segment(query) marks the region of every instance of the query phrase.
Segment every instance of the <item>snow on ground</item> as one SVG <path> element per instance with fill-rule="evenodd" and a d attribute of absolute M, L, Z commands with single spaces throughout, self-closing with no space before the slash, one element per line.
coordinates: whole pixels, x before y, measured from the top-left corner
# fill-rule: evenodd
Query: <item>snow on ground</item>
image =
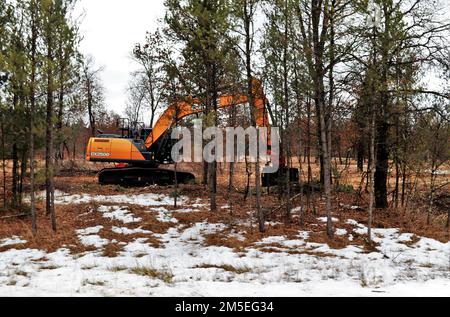
<path fill-rule="evenodd" d="M 343 236 L 347 235 L 347 230 L 345 229 L 337 229 L 336 231 L 336 235 L 339 236 Z"/>
<path fill-rule="evenodd" d="M 150 211 L 152 212 L 156 212 L 158 213 L 157 220 L 161 222 L 168 222 L 177 223 L 178 221 L 177 219 L 173 218 L 172 213 L 172 212 L 163 207 L 160 207 L 156 208 L 151 208 Z"/>
<path fill-rule="evenodd" d="M 136 223 L 137 223 L 143 220 L 139 217 L 135 217 L 128 209 L 127 211 L 127 207 L 113 206 L 99 206 L 98 211 L 102 213 L 104 218 L 108 218 L 112 220 L 116 220 L 120 221 L 125 224 Z"/>
<path fill-rule="evenodd" d="M 113 232 L 120 234 L 126 235 L 141 234 L 150 234 L 153 232 L 146 230 L 144 230 L 140 228 L 136 229 L 130 229 L 126 227 L 117 227 L 113 226 L 112 229 Z"/>
<path fill-rule="evenodd" d="M 79 236 L 79 238 L 82 244 L 86 246 L 92 246 L 97 248 L 101 248 L 109 244 L 109 240 L 101 238 L 100 236 L 96 235 L 88 235 L 86 236 Z"/>
<path fill-rule="evenodd" d="M 326 224 L 327 220 L 327 217 L 320 217 L 316 219 L 320 220 L 318 221 L 325 222 Z M 332 217 L 331 220 L 332 218 L 332 222 L 338 222 L 339 220 L 339 219 Z"/>
<path fill-rule="evenodd" d="M 443 243 L 427 238 L 413 239 L 414 235 L 401 233 L 396 229 L 374 229 L 374 240 L 379 244 L 378 251 L 367 254 L 360 246 L 352 245 L 340 250 L 332 249 L 326 244 L 308 242 L 309 232 L 299 231 L 294 240 L 282 236 L 267 237 L 240 252 L 221 246 L 205 246 L 205 236 L 223 230 L 226 225 L 201 222 L 188 228 L 178 225 L 172 214 L 162 206 L 170 204 L 171 198 L 160 195 L 99 196 L 81 195 L 68 196 L 58 192 L 57 203 L 61 204 L 86 202 L 92 200 L 99 202 L 112 202 L 118 206 L 100 206 L 99 210 L 103 215 L 123 222 L 123 227 L 112 227 L 113 232 L 126 235 L 135 233 L 152 234 L 148 230 L 126 228 L 126 223 L 142 221 L 119 204 L 137 203 L 146 207 L 162 221 L 169 221 L 174 224 L 166 233 L 153 235 L 161 240 L 162 247 L 156 248 L 149 245 L 146 238 L 140 238 L 126 244 L 117 257 L 103 257 L 100 249 L 110 242 L 100 237 L 103 227 L 79 228 L 77 233 L 81 242 L 99 250 L 75 255 L 64 249 L 51 253 L 31 249 L 21 250 L 12 249 L 0 253 L 0 295 L 13 296 L 450 296 L 450 242 Z M 353 232 L 340 228 L 335 229 L 338 235 L 352 237 L 352 234 L 363 234 L 368 229 L 356 221 L 350 219 L 346 222 L 353 227 Z M 203 203 L 198 200 L 190 203 L 187 198 L 183 198 L 182 212 L 195 212 Z M 0 246 L 24 243 L 18 236 L 0 241 Z M 246 238 L 238 232 L 232 232 L 233 236 L 241 240 Z M 279 252 L 264 252 L 266 247 L 274 248 Z"/>
<path fill-rule="evenodd" d="M 148 193 L 135 195 L 113 195 L 109 196 L 101 195 L 79 194 L 75 194 L 71 195 L 57 190 L 55 192 L 55 204 L 63 205 L 72 204 L 78 204 L 92 202 L 103 202 L 123 204 L 133 204 L 143 206 L 155 206 L 174 205 L 174 198 L 165 195 Z M 186 202 L 188 198 L 183 196 L 178 198 L 178 202 L 182 204 Z M 45 197 L 45 191 L 37 195 L 37 199 Z"/>
<path fill-rule="evenodd" d="M 4 247 L 13 245 L 24 244 L 28 242 L 25 240 L 20 239 L 19 237 L 13 236 L 13 237 L 1 240 L 0 241 L 0 247 Z"/>
<path fill-rule="evenodd" d="M 85 235 L 98 234 L 104 227 L 100 225 L 100 226 L 93 227 L 82 229 L 76 230 L 77 234 L 81 235 Z"/>

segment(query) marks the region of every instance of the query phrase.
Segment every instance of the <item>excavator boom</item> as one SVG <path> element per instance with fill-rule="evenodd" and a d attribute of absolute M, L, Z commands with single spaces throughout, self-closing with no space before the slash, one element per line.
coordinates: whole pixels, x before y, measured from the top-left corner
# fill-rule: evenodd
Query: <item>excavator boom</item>
<path fill-rule="evenodd" d="M 197 99 L 193 98 L 189 98 L 185 101 L 177 102 L 170 105 L 168 109 L 161 116 L 150 134 L 147 138 L 145 144 L 149 150 L 152 146 L 159 141 L 162 136 L 170 129 L 175 122 L 181 120 L 190 115 L 202 113 L 204 109 L 198 109 L 194 108 L 201 102 Z M 270 125 L 267 108 L 268 101 L 263 92 L 261 81 L 254 79 L 253 82 L 255 101 L 254 99 L 254 115 L 257 127 L 270 127 Z M 237 94 L 239 95 L 223 95 L 219 97 L 218 104 L 218 108 L 225 108 L 238 105 L 241 105 L 249 102 L 247 95 Z"/>

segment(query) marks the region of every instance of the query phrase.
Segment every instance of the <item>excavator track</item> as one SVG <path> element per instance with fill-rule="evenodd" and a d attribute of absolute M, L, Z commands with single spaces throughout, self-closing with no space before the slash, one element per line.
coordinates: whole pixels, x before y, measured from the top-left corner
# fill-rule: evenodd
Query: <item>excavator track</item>
<path fill-rule="evenodd" d="M 143 186 L 154 185 L 163 186 L 174 185 L 176 180 L 180 184 L 187 184 L 195 181 L 195 177 L 193 174 L 185 172 L 177 172 L 175 177 L 175 172 L 176 171 L 158 168 L 136 167 L 129 167 L 125 168 L 114 168 L 104 169 L 98 174 L 99 183 L 105 185 L 137 186 Z"/>

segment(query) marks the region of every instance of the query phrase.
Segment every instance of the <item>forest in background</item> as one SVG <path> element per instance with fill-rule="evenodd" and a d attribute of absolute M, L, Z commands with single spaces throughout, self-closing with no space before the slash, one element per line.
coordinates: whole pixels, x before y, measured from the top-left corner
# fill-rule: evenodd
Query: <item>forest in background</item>
<path fill-rule="evenodd" d="M 369 229 L 374 210 L 423 208 L 410 197 L 421 196 L 426 202 L 424 211 L 430 223 L 436 210 L 448 210 L 449 182 L 441 174 L 448 174 L 450 154 L 450 76 L 449 24 L 445 2 L 424 0 L 283 0 L 269 1 L 247 0 L 166 0 L 167 12 L 157 31 L 148 33 L 144 42 L 129 50 L 141 70 L 132 74 L 128 91 L 129 97 L 126 113 L 134 121 L 148 120 L 141 117 L 144 109 L 150 110 L 152 125 L 160 111 L 176 100 L 191 96 L 200 98 L 206 125 L 246 126 L 256 124 L 251 105 L 255 99 L 252 78 L 261 79 L 270 102 L 269 109 L 272 125 L 281 128 L 283 156 L 289 158 L 286 165 L 301 168 L 300 191 L 306 198 L 302 213 L 308 213 L 318 201 L 311 198 L 317 192 L 325 201 L 329 237 L 333 237 L 332 212 L 335 207 L 333 197 L 346 190 L 346 184 L 340 181 L 341 173 L 355 161 L 361 175 L 361 188 L 356 190 L 367 202 Z M 99 75 L 102 70 L 91 57 L 82 55 L 78 49 L 84 35 L 79 33 L 80 19 L 74 15 L 75 0 L 29 0 L 0 2 L 0 150 L 2 162 L 3 209 L 23 211 L 31 215 L 34 231 L 37 214 L 33 193 L 42 186 L 46 189 L 45 214 L 52 219 L 53 230 L 57 229 L 54 201 L 54 180 L 66 160 L 74 162 L 83 155 L 87 139 L 100 131 L 113 132 L 118 115 L 109 112 L 104 102 L 104 89 Z M 246 176 L 255 183 L 247 186 L 258 215 L 259 229 L 263 232 L 267 213 L 261 202 L 260 164 L 247 164 Z M 219 190 L 226 190 L 217 184 L 217 163 L 204 164 L 202 182 L 208 188 L 212 212 L 217 211 L 216 197 Z M 287 179 L 278 192 L 280 209 L 287 224 L 292 220 L 293 199 L 299 198 L 296 190 Z M 224 114 L 219 112 L 217 100 L 220 95 L 237 92 L 248 95 L 250 107 L 244 109 L 232 108 Z M 233 169 L 231 165 L 228 190 L 233 191 Z M 315 177 L 312 167 L 317 160 L 320 173 Z M 31 197 L 29 206 L 23 199 L 29 192 Z M 442 200 L 445 208 L 438 208 Z"/>

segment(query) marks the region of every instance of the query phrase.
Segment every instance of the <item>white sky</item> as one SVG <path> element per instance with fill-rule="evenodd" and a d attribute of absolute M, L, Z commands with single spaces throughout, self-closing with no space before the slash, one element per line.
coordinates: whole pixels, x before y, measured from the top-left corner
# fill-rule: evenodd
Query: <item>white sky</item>
<path fill-rule="evenodd" d="M 127 84 L 130 78 L 130 73 L 138 68 L 129 56 L 135 44 L 144 41 L 146 32 L 156 30 L 158 19 L 164 16 L 163 0 L 80 0 L 77 6 L 77 14 L 84 12 L 84 17 L 81 28 L 81 33 L 84 38 L 81 44 L 81 49 L 84 54 L 89 54 L 93 56 L 97 65 L 105 67 L 102 76 L 105 89 L 107 108 L 123 115 L 127 98 L 126 93 Z"/>
<path fill-rule="evenodd" d="M 126 89 L 132 71 L 136 70 L 137 65 L 129 58 L 135 43 L 144 42 L 146 31 L 153 31 L 157 28 L 158 20 L 164 16 L 163 0 L 79 0 L 77 7 L 77 15 L 85 13 L 81 28 L 81 32 L 84 38 L 81 44 L 81 49 L 84 54 L 89 54 L 93 56 L 98 66 L 104 66 L 102 77 L 106 92 L 106 104 L 107 108 L 123 115 L 127 99 Z M 446 5 L 450 9 L 450 0 L 441 0 Z"/>

